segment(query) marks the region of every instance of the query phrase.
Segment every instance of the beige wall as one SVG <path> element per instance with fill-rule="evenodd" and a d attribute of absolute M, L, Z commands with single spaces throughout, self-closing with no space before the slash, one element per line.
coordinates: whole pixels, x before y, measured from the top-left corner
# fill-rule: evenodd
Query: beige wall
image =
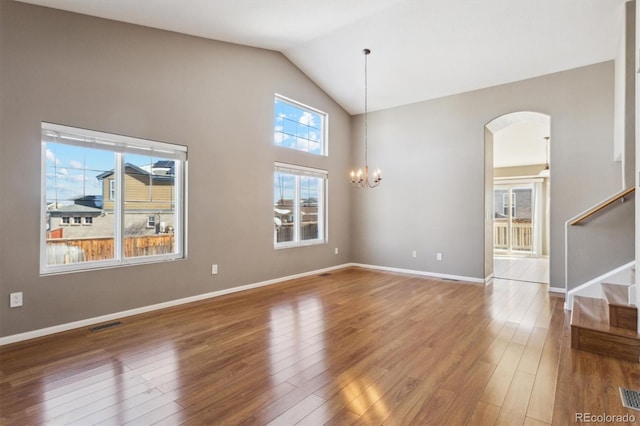
<path fill-rule="evenodd" d="M 0 257 L 0 337 L 65 323 L 346 263 L 351 258 L 349 232 L 349 184 L 342 184 L 350 165 L 349 154 L 350 116 L 280 53 L 225 43 L 7 1 L 0 1 L 1 74 L 0 183 L 1 200 Z M 189 146 L 188 256 L 186 260 L 42 277 L 39 272 L 41 121 L 43 121 Z M 273 161 L 307 165 L 329 171 L 329 244 L 284 250 L 273 249 Z M 286 151 L 273 145 L 273 109 L 275 92 L 329 113 L 329 157 L 317 158 L 304 153 Z M 24 307 L 8 309 L 8 294 L 17 291 L 24 292 Z M 219 275 L 210 275 L 213 263 L 219 264 Z"/>
<path fill-rule="evenodd" d="M 635 158 L 636 154 L 635 149 L 636 122 L 635 91 L 635 82 L 637 66 L 636 63 L 636 45 L 635 41 L 636 27 L 636 0 L 625 2 L 625 23 L 624 34 L 625 40 L 624 77 L 625 81 L 624 86 L 624 114 L 624 131 L 623 170 L 624 186 L 626 188 L 635 185 L 635 179 L 636 163 Z"/>
<path fill-rule="evenodd" d="M 484 279 L 486 267 L 484 252 L 485 218 L 485 125 L 495 118 L 515 111 L 533 111 L 551 116 L 551 221 L 550 262 L 552 287 L 564 288 L 564 224 L 566 220 L 619 190 L 621 186 L 621 164 L 612 160 L 614 67 L 612 61 L 462 94 L 372 113 L 369 117 L 369 165 L 383 170 L 385 179 L 381 187 L 372 192 L 355 194 L 352 216 L 364 219 L 354 222 L 354 262 Z M 607 248 L 595 258 L 577 253 L 571 264 L 572 271 L 584 271 L 593 277 L 626 263 L 633 257 L 633 247 L 627 222 L 634 214 L 624 209 L 608 217 L 603 217 L 620 244 Z M 354 140 L 362 139 L 362 116 L 355 120 L 352 128 Z M 568 284 L 570 289 L 579 282 L 577 277 Z M 438 252 L 443 253 L 443 261 L 435 260 Z M 418 256 L 411 257 L 414 249 Z"/>
<path fill-rule="evenodd" d="M 510 167 L 493 168 L 493 178 L 516 177 L 527 177 L 536 176 L 544 169 L 545 165 L 543 164 L 537 165 L 518 166 Z"/>
<path fill-rule="evenodd" d="M 484 197 L 484 271 L 483 275 L 486 280 L 494 276 L 494 271 L 493 252 L 494 250 L 494 224 L 493 209 L 494 199 L 493 190 L 489 190 L 493 185 L 493 173 L 484 173 L 484 186 L 485 190 Z M 493 166 L 494 148 L 494 134 L 486 126 L 484 129 L 484 145 L 485 149 L 484 162 L 484 170 L 491 170 Z"/>

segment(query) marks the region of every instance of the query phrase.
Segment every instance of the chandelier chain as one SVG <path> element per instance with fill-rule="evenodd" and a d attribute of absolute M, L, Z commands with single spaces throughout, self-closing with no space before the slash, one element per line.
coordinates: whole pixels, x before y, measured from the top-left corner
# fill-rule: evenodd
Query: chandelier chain
<path fill-rule="evenodd" d="M 368 60 L 367 56 L 372 52 L 368 49 L 362 49 L 365 56 L 364 61 L 364 144 L 364 169 L 352 170 L 351 173 L 351 182 L 354 187 L 362 189 L 369 188 L 374 188 L 379 185 L 382 178 L 380 170 L 376 170 L 372 176 L 374 181 L 370 181 L 368 162 Z"/>
<path fill-rule="evenodd" d="M 365 152 L 365 160 L 364 162 L 365 166 L 368 166 L 368 72 L 367 61 L 369 52 L 367 48 L 364 51 L 365 56 L 364 67 L 364 107 L 365 111 L 364 120 L 364 130 Z"/>

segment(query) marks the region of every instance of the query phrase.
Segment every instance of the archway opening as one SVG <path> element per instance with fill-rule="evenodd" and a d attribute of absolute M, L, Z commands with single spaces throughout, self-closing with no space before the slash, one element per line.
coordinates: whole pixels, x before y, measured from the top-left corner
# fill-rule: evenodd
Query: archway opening
<path fill-rule="evenodd" d="M 549 245 L 551 173 L 550 162 L 551 138 L 551 120 L 549 115 L 530 111 L 521 111 L 501 115 L 485 126 L 485 277 L 545 283 L 549 283 Z"/>

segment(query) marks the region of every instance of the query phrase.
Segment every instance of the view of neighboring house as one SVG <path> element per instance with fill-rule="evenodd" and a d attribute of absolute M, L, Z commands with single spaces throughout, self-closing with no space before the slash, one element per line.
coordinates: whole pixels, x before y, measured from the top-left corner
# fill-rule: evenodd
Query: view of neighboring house
<path fill-rule="evenodd" d="M 126 163 L 125 194 L 126 199 L 125 222 L 127 235 L 148 235 L 171 232 L 173 228 L 174 212 L 174 183 L 173 166 L 170 161 L 158 161 L 151 166 L 141 167 Z M 103 193 L 99 195 L 90 195 L 74 199 L 74 204 L 64 205 L 53 203 L 48 206 L 47 226 L 49 238 L 81 238 L 109 236 L 113 234 L 115 181 L 113 177 L 113 171 L 109 171 L 95 177 L 102 182 Z"/>
<path fill-rule="evenodd" d="M 125 163 L 125 180 L 124 184 L 125 204 L 125 230 L 128 235 L 148 235 L 158 233 L 167 233 L 172 232 L 174 225 L 175 191 L 174 181 L 175 181 L 173 161 L 158 161 L 149 166 L 139 166 L 129 163 Z M 108 171 L 97 176 L 98 180 L 102 181 L 102 185 L 105 217 L 112 217 L 114 209 L 114 199 L 116 192 L 115 187 L 116 183 L 113 171 Z"/>
<path fill-rule="evenodd" d="M 87 195 L 73 199 L 73 204 L 52 203 L 47 206 L 46 224 L 48 249 L 47 254 L 49 264 L 63 264 L 110 259 L 114 258 L 114 239 L 116 218 L 114 208 L 115 187 L 116 183 L 113 170 L 98 174 L 95 178 L 102 182 L 102 195 Z M 175 210 L 175 184 L 174 166 L 172 161 L 158 161 L 146 166 L 137 166 L 128 162 L 125 166 L 125 176 L 124 183 L 125 205 L 124 218 L 125 256 L 130 257 L 164 253 L 173 251 L 173 237 Z"/>
<path fill-rule="evenodd" d="M 54 203 L 48 206 L 47 220 L 48 238 L 78 238 L 89 237 L 96 234 L 96 228 L 105 225 L 106 221 L 100 219 L 104 218 L 102 209 L 76 203 L 71 205 L 58 205 Z"/>

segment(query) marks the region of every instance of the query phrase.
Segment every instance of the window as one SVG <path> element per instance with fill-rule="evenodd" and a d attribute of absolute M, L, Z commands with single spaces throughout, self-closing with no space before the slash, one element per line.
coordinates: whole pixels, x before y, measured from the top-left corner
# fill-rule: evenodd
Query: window
<path fill-rule="evenodd" d="M 42 123 L 42 221 L 40 262 L 42 274 L 58 273 L 184 258 L 186 172 L 187 148 L 182 146 L 92 131 L 47 123 Z M 72 225 L 94 225 L 89 228 L 68 228 L 62 233 L 56 231 L 58 224 L 50 219 L 61 213 L 75 210 L 84 212 L 91 211 L 91 216 L 73 216 Z M 151 216 L 165 224 L 163 233 L 159 234 L 146 227 Z M 59 225 L 70 224 L 70 217 L 63 215 Z M 47 238 L 52 235 L 64 235 L 64 238 Z"/>
<path fill-rule="evenodd" d="M 274 145 L 306 152 L 317 155 L 327 155 L 325 131 L 327 119 L 326 114 L 322 112 L 306 106 L 286 98 L 276 95 L 275 100 L 274 135 Z"/>
<path fill-rule="evenodd" d="M 515 218 L 516 206 L 516 193 L 514 192 L 506 192 L 504 193 L 503 194 L 503 215 L 506 217 L 510 216 L 509 215 L 509 205 L 511 209 L 511 216 Z M 510 205 L 509 203 L 509 197 L 511 201 Z M 509 194 L 511 194 L 510 198 Z"/>
<path fill-rule="evenodd" d="M 327 176 L 326 171 L 280 163 L 276 163 L 274 173 L 274 244 L 275 248 L 324 243 L 325 215 L 326 196 L 325 191 Z"/>
<path fill-rule="evenodd" d="M 148 216 L 147 219 L 147 227 L 150 228 L 155 228 L 155 216 Z"/>

